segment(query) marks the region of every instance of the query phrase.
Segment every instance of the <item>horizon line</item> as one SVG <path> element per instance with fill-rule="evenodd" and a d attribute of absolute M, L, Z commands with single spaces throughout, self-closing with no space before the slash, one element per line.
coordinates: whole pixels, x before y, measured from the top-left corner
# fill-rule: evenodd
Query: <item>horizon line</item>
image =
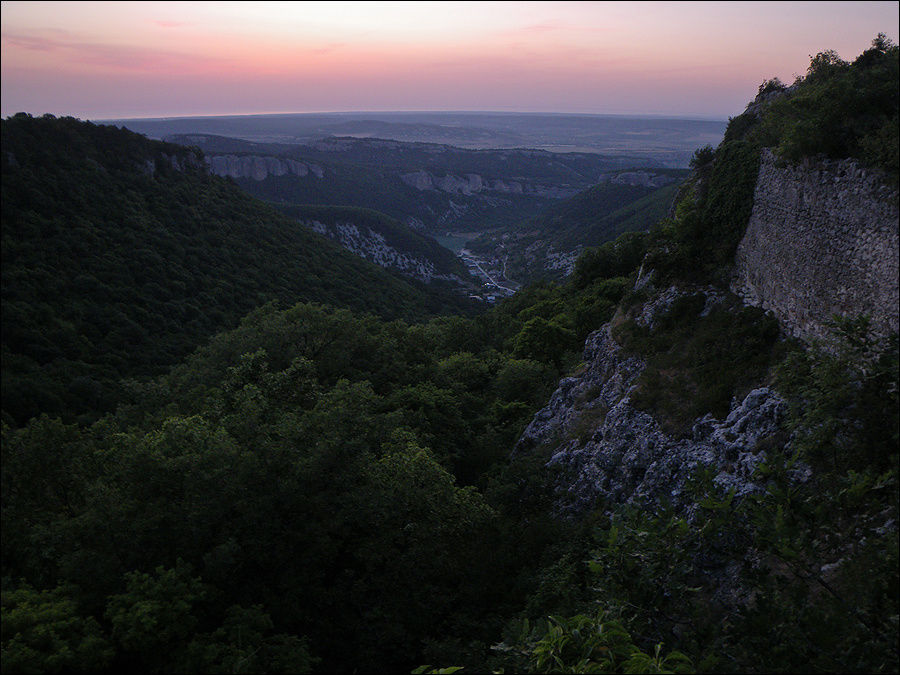
<path fill-rule="evenodd" d="M 608 113 L 532 111 L 472 110 L 346 110 L 291 112 L 269 112 L 193 114 L 139 117 L 97 117 L 85 118 L 86 121 L 102 122 L 125 121 L 167 121 L 206 118 L 216 118 L 220 119 L 254 117 L 281 117 L 331 115 L 417 115 L 440 114 L 475 115 L 511 115 L 534 116 L 651 118 L 728 122 L 729 116 L 708 115 L 697 113 L 691 114 L 655 113 L 644 112 L 638 113 Z"/>

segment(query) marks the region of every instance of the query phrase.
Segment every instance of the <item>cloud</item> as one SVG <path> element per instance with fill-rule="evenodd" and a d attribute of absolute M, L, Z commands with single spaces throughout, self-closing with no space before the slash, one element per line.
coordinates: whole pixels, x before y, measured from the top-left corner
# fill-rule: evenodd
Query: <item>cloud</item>
<path fill-rule="evenodd" d="M 1 38 L 9 44 L 26 49 L 34 51 L 42 51 L 47 52 L 56 50 L 60 43 L 56 40 L 48 38 L 40 37 L 17 35 L 4 32 Z"/>
<path fill-rule="evenodd" d="M 570 26 L 558 22 L 547 21 L 525 26 L 518 29 L 518 32 L 524 33 L 539 34 L 569 29 Z"/>
<path fill-rule="evenodd" d="M 310 48 L 306 50 L 305 49 L 306 53 L 317 55 L 323 55 L 335 52 L 340 50 L 346 46 L 344 43 L 334 43 L 318 48 Z"/>
<path fill-rule="evenodd" d="M 150 73 L 192 73 L 226 69 L 235 65 L 228 59 L 183 53 L 151 48 L 77 41 L 77 39 L 20 34 L 5 32 L 1 36 L 7 44 L 27 50 L 56 54 L 66 62 L 97 66 L 113 70 Z"/>
<path fill-rule="evenodd" d="M 185 22 L 168 20 L 157 20 L 153 22 L 153 23 L 160 27 L 167 28 L 175 28 L 193 25 L 189 22 Z"/>

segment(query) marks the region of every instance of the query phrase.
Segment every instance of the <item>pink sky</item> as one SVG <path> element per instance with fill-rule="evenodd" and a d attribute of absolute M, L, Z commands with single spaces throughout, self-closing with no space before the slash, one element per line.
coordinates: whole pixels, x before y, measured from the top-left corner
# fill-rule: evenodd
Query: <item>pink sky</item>
<path fill-rule="evenodd" d="M 49 112 L 89 119 L 282 112 L 422 110 L 473 110 L 677 115 L 726 118 L 741 112 L 761 81 L 775 75 L 788 82 L 806 70 L 810 55 L 832 48 L 849 61 L 865 50 L 879 31 L 898 42 L 898 2 L 698 3 L 608 2 L 444 2 L 434 3 L 270 2 L 236 3 L 147 2 L 2 2 L 1 114 Z"/>

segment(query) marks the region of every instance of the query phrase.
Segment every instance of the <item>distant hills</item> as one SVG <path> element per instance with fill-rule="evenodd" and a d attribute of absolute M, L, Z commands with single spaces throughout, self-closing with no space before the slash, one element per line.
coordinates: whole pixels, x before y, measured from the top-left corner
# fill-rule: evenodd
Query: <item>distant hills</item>
<path fill-rule="evenodd" d="M 510 258 L 509 274 L 520 280 L 563 276 L 570 272 L 579 251 L 586 246 L 599 245 L 626 231 L 645 231 L 665 215 L 675 193 L 676 184 L 686 176 L 686 170 L 623 167 L 622 160 L 589 153 L 553 153 L 541 150 L 469 150 L 445 145 L 374 139 L 328 138 L 305 145 L 258 143 L 219 136 L 190 134 L 169 136 L 171 141 L 204 149 L 206 162 L 212 172 L 232 179 L 253 195 L 282 206 L 309 204 L 376 209 L 423 233 L 435 236 L 461 232 L 460 239 L 477 239 L 474 248 L 480 252 Z"/>
<path fill-rule="evenodd" d="M 621 159 L 627 165 L 685 168 L 694 149 L 708 144 L 715 145 L 721 140 L 726 124 L 724 120 L 702 120 L 645 116 L 478 112 L 361 112 L 357 113 L 296 114 L 103 120 L 158 139 L 177 134 L 212 134 L 260 142 L 306 144 L 332 136 L 375 137 L 402 141 L 446 144 L 469 149 L 533 148 L 565 152 L 590 152 Z"/>
<path fill-rule="evenodd" d="M 234 138 L 196 134 L 167 136 L 172 142 L 201 149 L 212 172 L 233 179 L 251 194 L 276 204 L 316 204 L 360 207 L 378 210 L 402 222 L 432 235 L 454 230 L 479 231 L 513 225 L 534 216 L 561 199 L 570 197 L 602 180 L 609 172 L 629 168 L 624 159 L 588 153 L 555 153 L 539 150 L 473 150 L 432 143 L 411 143 L 381 139 L 329 138 L 305 144 L 256 143 Z"/>
<path fill-rule="evenodd" d="M 314 205 L 373 209 L 429 236 L 472 242 L 472 249 L 495 260 L 497 271 L 520 281 L 568 276 L 580 251 L 587 246 L 599 245 L 626 231 L 648 231 L 667 211 L 677 189 L 669 183 L 682 180 L 692 153 L 699 147 L 719 144 L 725 129 L 725 121 L 623 116 L 437 112 L 433 113 L 347 113 L 114 120 L 110 121 L 155 138 L 201 149 L 211 172 L 234 180 L 252 195 L 281 206 Z"/>

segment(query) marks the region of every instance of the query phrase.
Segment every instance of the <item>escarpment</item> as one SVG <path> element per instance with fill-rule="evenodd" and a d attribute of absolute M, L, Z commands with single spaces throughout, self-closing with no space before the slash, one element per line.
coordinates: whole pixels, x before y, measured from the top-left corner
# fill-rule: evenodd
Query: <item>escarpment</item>
<path fill-rule="evenodd" d="M 882 336 L 898 330 L 899 279 L 898 192 L 886 186 L 880 173 L 867 170 L 854 160 L 811 161 L 795 166 L 781 166 L 773 153 L 766 148 L 762 154 L 751 217 L 737 252 L 732 290 L 748 303 L 774 312 L 793 336 L 826 339 L 831 316 L 853 317 L 862 314 L 870 316 L 873 329 Z"/>
<path fill-rule="evenodd" d="M 324 169 L 317 164 L 301 162 L 293 159 L 268 156 L 242 155 L 206 155 L 205 160 L 211 173 L 222 177 L 241 178 L 251 178 L 256 181 L 261 181 L 270 176 L 280 176 L 289 175 L 304 177 L 310 175 L 321 179 L 324 175 Z"/>
<path fill-rule="evenodd" d="M 832 339 L 834 317 L 869 317 L 872 335 L 880 340 L 898 332 L 898 250 L 898 195 L 879 170 L 866 168 L 858 161 L 813 159 L 791 164 L 777 158 L 772 149 L 762 148 L 750 215 L 731 266 L 729 287 L 683 285 L 675 271 L 661 289 L 654 289 L 655 270 L 644 269 L 633 289 L 645 299 L 624 302 L 618 313 L 626 312 L 651 335 L 679 296 L 703 295 L 706 312 L 727 300 L 728 312 L 736 312 L 741 305 L 759 308 L 776 318 L 783 334 L 808 342 Z M 580 371 L 562 381 L 547 406 L 538 412 L 519 440 L 514 454 L 539 451 L 554 474 L 558 510 L 572 515 L 624 503 L 672 504 L 689 514 L 695 507 L 685 489 L 697 469 L 711 471 L 717 485 L 740 496 L 761 489 L 753 475 L 766 460 L 767 438 L 783 448 L 789 437 L 783 431 L 787 405 L 764 372 L 757 374 L 755 384 L 737 389 L 727 412 L 705 410 L 689 421 L 687 433 L 673 434 L 656 412 L 646 406 L 648 387 L 672 386 L 671 371 L 658 374 L 655 385 L 639 381 L 656 349 L 689 349 L 686 336 L 678 343 L 636 352 L 624 349 L 610 323 L 588 336 Z M 695 180 L 696 194 L 730 189 L 722 184 L 712 185 L 708 174 Z M 656 260 L 665 259 L 671 243 L 662 243 L 654 253 Z M 793 472 L 796 480 L 806 480 L 810 470 L 804 467 Z M 683 391 L 685 400 L 698 396 L 695 391 Z M 727 154 L 719 152 L 717 161 L 727 161 Z M 683 199 L 697 199 L 685 189 Z M 643 387 L 643 403 L 636 400 Z"/>

